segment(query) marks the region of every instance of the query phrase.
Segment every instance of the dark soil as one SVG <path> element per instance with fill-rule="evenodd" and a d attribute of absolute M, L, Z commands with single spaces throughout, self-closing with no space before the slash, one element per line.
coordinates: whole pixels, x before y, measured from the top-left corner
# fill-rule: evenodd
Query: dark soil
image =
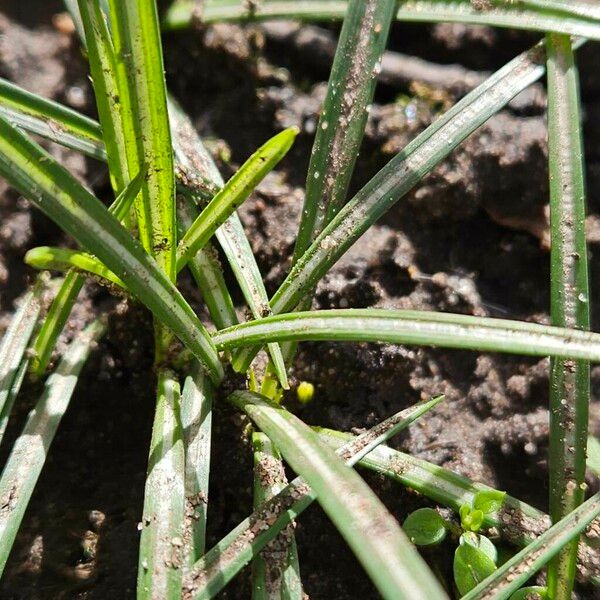
<path fill-rule="evenodd" d="M 375 307 L 435 310 L 548 322 L 549 274 L 544 86 L 537 85 L 484 125 L 360 240 L 318 286 L 314 307 Z M 96 313 L 111 310 L 110 329 L 86 367 L 69 410 L 60 427 L 0 585 L 0 597 L 8 599 L 134 598 L 144 479 L 153 409 L 151 321 L 141 308 L 120 304 L 103 289 L 89 284 L 61 344 Z M 302 346 L 294 367 L 294 381 L 309 380 L 317 386 L 314 402 L 300 408 L 291 393 L 285 401 L 308 423 L 348 430 L 366 428 L 424 396 L 445 393 L 446 401 L 393 443 L 404 450 L 500 488 L 541 508 L 546 508 L 548 369 L 547 360 L 386 345 L 309 343 Z M 288 270 L 303 197 L 303 182 L 338 25 L 298 30 L 288 25 L 262 27 L 222 25 L 164 37 L 168 84 L 210 144 L 227 175 L 274 132 L 295 123 L 302 131 L 290 155 L 240 211 L 270 293 L 274 291 Z M 357 188 L 461 94 L 538 38 L 534 35 L 458 25 L 393 26 L 389 55 L 376 97 L 352 188 Z M 94 115 L 86 68 L 77 41 L 59 14 L 60 2 L 0 0 L 0 75 L 31 90 Z M 241 417 L 221 402 L 216 409 L 209 512 L 209 546 L 216 542 L 251 511 L 251 456 Z M 303 515 L 296 527 L 304 588 L 312 599 L 377 598 L 376 592 L 333 527 L 316 504 Z M 0 180 L 0 280 L 4 323 L 33 273 L 22 264 L 23 254 L 33 245 L 67 243 L 57 228 Z M 592 281 L 600 280 L 600 125 L 599 47 L 590 45 L 580 51 L 588 171 L 589 229 Z M 103 198 L 109 193 L 104 167 L 52 145 L 53 154 Z M 424 500 L 378 477 L 364 475 L 399 521 Z M 25 388 L 0 453 L 3 461 L 40 389 L 30 382 Z M 593 369 L 592 429 L 600 433 L 600 366 Z M 222 593 L 223 598 L 249 598 L 248 570 Z M 186 283 L 186 293 L 204 315 L 198 294 Z M 600 302 L 593 302 L 593 328 L 598 330 Z M 580 597 L 592 598 L 592 591 L 583 589 Z"/>

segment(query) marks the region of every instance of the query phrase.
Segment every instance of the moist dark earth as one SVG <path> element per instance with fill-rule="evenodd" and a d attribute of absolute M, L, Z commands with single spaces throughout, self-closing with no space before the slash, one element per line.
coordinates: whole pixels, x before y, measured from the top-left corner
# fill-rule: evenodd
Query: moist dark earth
<path fill-rule="evenodd" d="M 317 287 L 314 308 L 358 307 L 407 308 L 549 322 L 549 277 L 545 105 L 544 84 L 536 84 L 476 132 L 367 232 Z M 95 598 L 134 598 L 143 489 L 153 411 L 152 332 L 150 319 L 141 307 L 110 296 L 107 290 L 89 282 L 62 338 L 59 351 L 93 315 L 110 312 L 110 328 L 88 363 L 53 444 L 0 585 L 1 599 Z M 542 509 L 547 509 L 548 360 L 389 345 L 305 343 L 294 364 L 292 383 L 308 379 L 317 387 L 313 403 L 300 407 L 292 390 L 283 400 L 307 423 L 356 432 L 425 397 L 443 392 L 447 400 L 392 443 L 396 447 L 504 490 Z M 263 142 L 285 126 L 298 125 L 302 131 L 289 155 L 239 210 L 271 294 L 288 272 L 302 203 L 306 169 L 339 25 L 326 23 L 300 28 L 290 22 L 266 25 L 220 25 L 164 35 L 168 86 L 191 116 L 227 177 Z M 399 150 L 483 77 L 538 40 L 540 35 L 456 24 L 418 25 L 394 24 L 381 76 L 350 193 L 358 189 Z M 95 116 L 85 60 L 60 3 L 0 0 L 0 75 L 30 90 Z M 222 402 L 216 405 L 209 511 L 209 547 L 251 512 L 251 457 L 245 420 Z M 304 589 L 311 599 L 378 598 L 376 591 L 316 503 L 301 518 L 296 528 Z M 0 180 L 0 272 L 2 327 L 35 273 L 23 264 L 24 252 L 35 245 L 71 244 L 55 226 Z M 592 282 L 600 281 L 600 89 L 598 46 L 588 45 L 579 51 L 583 102 L 589 214 L 587 221 Z M 55 156 L 103 199 L 111 199 L 105 167 L 73 152 L 45 144 Z M 364 475 L 399 521 L 427 501 L 382 478 Z M 3 462 L 42 386 L 29 381 L 23 390 L 0 453 Z M 600 367 L 594 367 L 591 427 L 600 434 Z M 219 596 L 244 599 L 250 596 L 248 569 Z M 450 581 L 451 545 L 426 557 Z M 184 276 L 182 289 L 204 319 L 208 319 L 199 294 Z M 600 305 L 592 288 L 593 329 L 598 330 Z M 580 598 L 593 598 L 592 590 L 581 588 Z M 240 315 L 245 314 L 240 293 L 236 292 Z"/>

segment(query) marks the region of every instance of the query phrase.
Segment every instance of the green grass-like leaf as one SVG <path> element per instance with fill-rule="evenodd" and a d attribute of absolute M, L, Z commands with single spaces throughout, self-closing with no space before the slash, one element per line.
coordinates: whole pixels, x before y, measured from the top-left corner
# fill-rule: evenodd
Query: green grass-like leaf
<path fill-rule="evenodd" d="M 236 172 L 214 197 L 186 231 L 177 248 L 177 271 L 181 270 L 192 256 L 193 256 L 205 245 L 215 232 L 247 198 L 264 177 L 271 171 L 290 149 L 298 132 L 298 128 L 292 127 L 279 133 L 269 140 L 254 153 Z"/>
<path fill-rule="evenodd" d="M 139 172 L 141 163 L 147 164 L 147 174 L 142 185 L 141 199 L 136 206 L 141 241 L 146 251 L 152 254 L 169 279 L 175 280 L 176 247 L 174 166 L 166 98 L 165 78 L 157 11 L 156 0 L 110 0 L 110 17 L 117 60 L 114 68 L 117 79 L 122 113 L 128 114 L 124 119 L 124 135 L 130 174 Z M 129 125 L 129 118 L 132 122 L 133 128 Z"/>
<path fill-rule="evenodd" d="M 183 180 L 188 182 L 187 193 L 197 204 L 203 204 L 207 185 L 216 192 L 224 186 L 224 182 L 217 168 L 187 116 L 175 101 L 170 99 L 169 106 L 173 143 L 178 169 Z M 246 301 L 255 319 L 259 319 L 271 313 L 268 297 L 260 271 L 238 215 L 235 211 L 216 232 L 216 236 L 225 254 Z M 284 360 L 280 347 L 276 344 L 270 344 L 268 349 L 280 383 L 284 389 L 289 388 Z M 238 365 L 237 357 L 234 357 L 233 366 L 236 370 L 246 371 L 247 367 Z M 199 186 L 193 185 L 199 182 Z"/>
<path fill-rule="evenodd" d="M 328 83 L 327 92 L 317 127 L 306 182 L 305 200 L 294 251 L 293 263 L 301 257 L 331 218 L 343 205 L 363 137 L 369 107 L 374 95 L 377 73 L 377 66 L 385 49 L 389 30 L 394 14 L 396 0 L 350 0 L 338 42 L 335 56 Z"/>
<path fill-rule="evenodd" d="M 56 370 L 47 380 L 43 393 L 34 410 L 30 414 L 22 433 L 17 439 L 0 478 L 0 497 L 4 499 L 3 509 L 0 513 L 0 575 L 3 571 L 22 519 L 44 464 L 49 449 L 61 419 L 68 406 L 80 372 L 97 340 L 104 330 L 104 326 L 100 321 L 96 321 L 77 337 L 66 352 Z"/>
<path fill-rule="evenodd" d="M 121 108 L 121 92 L 119 84 L 117 66 L 118 59 L 115 52 L 105 15 L 102 11 L 99 0 L 78 0 L 78 15 L 84 29 L 85 41 L 100 122 L 102 126 L 102 138 L 105 148 L 113 189 L 118 193 L 126 186 L 130 178 L 123 116 Z"/>
<path fill-rule="evenodd" d="M 157 318 L 168 326 L 208 368 L 212 378 L 218 381 L 222 376 L 222 367 L 211 340 L 206 331 L 191 308 L 158 266 L 101 203 L 79 183 L 47 153 L 0 117 L 0 173 L 16 188 L 68 232 L 87 250 L 92 253 L 125 282 L 129 290 L 154 313 Z"/>
<path fill-rule="evenodd" d="M 15 381 L 39 316 L 41 307 L 40 302 L 40 296 L 42 292 L 42 286 L 40 281 L 23 298 L 19 307 L 13 316 L 0 344 L 0 415 L 9 400 Z"/>
<path fill-rule="evenodd" d="M 252 565 L 252 600 L 270 600 L 275 597 L 285 600 L 302 600 L 303 595 L 298 562 L 298 557 L 294 534 L 294 529 L 292 524 L 282 531 L 274 542 L 271 551 L 269 546 L 254 558 Z M 254 454 L 254 485 L 253 503 L 255 510 L 287 486 L 287 481 L 281 455 L 268 437 L 263 432 L 255 432 L 251 435 Z"/>
<path fill-rule="evenodd" d="M 580 107 L 577 70 L 570 37 L 550 34 L 547 38 L 548 104 L 548 142 L 550 189 L 551 263 L 551 321 L 553 325 L 575 329 L 590 329 L 587 251 L 585 233 L 585 192 Z M 551 360 L 550 395 L 550 435 L 549 460 L 550 516 L 557 523 L 584 500 L 585 462 L 590 394 L 590 364 L 573 356 L 565 360 Z M 548 576 L 549 595 L 555 600 L 570 600 L 574 583 L 577 557 L 577 539 L 564 547 L 549 567 Z"/>
<path fill-rule="evenodd" d="M 218 348 L 230 348 L 265 341 L 338 341 L 379 342 L 438 346 L 462 349 L 515 353 L 536 356 L 553 356 L 579 358 L 596 362 L 600 360 L 600 334 L 509 320 L 445 313 L 422 311 L 371 309 L 335 309 L 283 314 L 241 324 L 216 333 L 212 338 Z"/>
<path fill-rule="evenodd" d="M 298 516 L 317 496 L 299 476 L 271 500 L 260 507 L 203 556 L 195 565 L 184 585 L 190 596 L 196 600 L 212 598 L 270 541 L 276 537 L 280 531 Z M 418 404 L 394 415 L 341 448 L 336 452 L 344 459 L 348 465 L 352 465 L 368 452 L 405 428 L 441 401 L 441 396 Z M 272 525 L 265 529 L 263 525 L 267 517 Z"/>
<path fill-rule="evenodd" d="M 396 16 L 400 21 L 429 22 L 456 22 L 541 31 L 551 31 L 600 39 L 600 9 L 594 4 L 580 0 L 545 0 L 514 3 L 503 0 L 493 0 L 481 6 L 468 0 L 399 0 Z M 240 0 L 207 0 L 200 6 L 192 0 L 179 0 L 172 3 L 163 20 L 163 26 L 168 29 L 179 29 L 189 27 L 198 22 L 208 23 L 226 21 L 274 19 L 278 18 L 312 20 L 326 20 L 343 18 L 349 4 L 343 0 L 263 0 L 257 5 L 248 5 Z"/>
<path fill-rule="evenodd" d="M 8 424 L 11 413 L 28 369 L 29 364 L 29 360 L 25 358 L 21 362 L 15 373 L 12 383 L 5 399 L 4 404 L 0 413 L 0 445 L 4 437 Z"/>
<path fill-rule="evenodd" d="M 212 319 L 217 328 L 221 328 L 238 324 L 238 320 L 230 293 L 227 287 L 220 262 L 216 250 L 209 244 L 195 255 L 187 264 L 201 292 Z M 198 215 L 197 209 L 187 198 L 182 197 L 178 207 L 178 224 L 182 237 Z"/>
<path fill-rule="evenodd" d="M 106 268 L 103 263 L 93 256 L 84 252 L 63 248 L 43 246 L 34 248 L 28 251 L 24 258 L 25 263 L 34 268 L 44 270 L 70 271 L 72 269 L 97 276 L 121 288 L 126 289 L 126 287 L 122 280 L 115 275 L 110 269 Z"/>
<path fill-rule="evenodd" d="M 106 160 L 106 155 L 100 125 L 95 121 L 59 103 L 43 98 L 9 82 L 0 77 L 0 115 L 17 126 L 97 159 Z"/>
<path fill-rule="evenodd" d="M 397 524 L 364 482 L 337 457 L 318 441 L 316 434 L 289 412 L 258 394 L 239 391 L 232 394 L 230 401 L 243 410 L 276 445 L 292 468 L 304 477 L 317 495 L 318 501 L 357 556 L 384 598 L 412 598 L 420 594 L 433 598 L 446 598 L 445 594 L 418 554 L 410 544 Z"/>
<path fill-rule="evenodd" d="M 185 463 L 186 533 L 184 537 L 185 547 L 185 565 L 192 565 L 205 553 L 206 522 L 208 505 L 212 426 L 212 408 L 215 391 L 211 383 L 198 363 L 194 363 L 190 373 L 185 379 L 182 395 L 181 410 L 181 417 L 185 450 Z"/>
<path fill-rule="evenodd" d="M 142 521 L 137 587 L 137 600 L 156 599 L 179 600 L 181 596 L 184 529 L 185 479 L 185 461 L 180 406 L 180 389 L 176 374 L 166 368 L 158 373 L 157 402 L 148 465 Z"/>
<path fill-rule="evenodd" d="M 49 309 L 45 319 L 36 336 L 32 348 L 32 356 L 30 370 L 34 377 L 39 378 L 45 373 L 60 334 L 64 327 L 79 293 L 86 279 L 75 271 L 70 271 L 61 283 L 57 293 Z"/>
<path fill-rule="evenodd" d="M 85 281 L 85 277 L 79 274 L 75 269 L 67 273 L 51 305 L 45 320 L 36 336 L 33 346 L 33 357 L 31 363 L 31 372 L 35 378 L 44 374 L 59 336 L 68 318 Z M 127 216 L 131 206 L 139 190 L 143 173 L 141 172 L 124 189 L 108 209 L 118 220 L 123 221 Z"/>

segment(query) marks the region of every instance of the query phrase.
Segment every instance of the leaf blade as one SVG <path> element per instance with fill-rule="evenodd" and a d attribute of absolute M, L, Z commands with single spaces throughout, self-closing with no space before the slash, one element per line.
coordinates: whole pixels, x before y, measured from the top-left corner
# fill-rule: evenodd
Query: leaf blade
<path fill-rule="evenodd" d="M 262 145 L 234 174 L 231 178 L 218 192 L 186 231 L 177 248 L 177 271 L 181 270 L 188 260 L 200 250 L 214 233 L 245 200 L 265 176 L 271 171 L 290 149 L 298 132 L 298 128 L 292 127 L 277 134 Z"/>
<path fill-rule="evenodd" d="M 180 410 L 180 396 L 179 383 L 175 374 L 167 369 L 161 369 L 158 376 L 156 409 L 151 440 L 145 489 L 137 584 L 137 598 L 144 600 L 163 598 L 167 600 L 177 600 L 181 599 L 182 571 L 181 567 L 184 531 L 185 463 Z"/>
<path fill-rule="evenodd" d="M 600 39 L 598 27 L 598 8 L 592 4 L 577 0 L 570 2 L 564 1 L 537 3 L 529 2 L 516 4 L 508 3 L 489 3 L 484 11 L 468 0 L 415 0 L 398 5 L 397 20 L 408 22 L 453 22 L 496 26 L 545 32 L 549 31 Z M 309 20 L 326 20 L 343 18 L 348 4 L 342 0 L 264 0 L 252 12 L 244 3 L 225 0 L 208 0 L 199 12 L 197 5 L 191 0 L 183 0 L 172 4 L 164 16 L 163 25 L 165 29 L 180 29 L 189 27 L 198 22 L 207 23 L 226 21 L 251 20 L 282 18 Z"/>
<path fill-rule="evenodd" d="M 48 270 L 70 271 L 72 269 L 92 274 L 105 280 L 123 289 L 126 289 L 124 282 L 111 271 L 105 267 L 103 263 L 89 253 L 63 248 L 43 246 L 34 248 L 28 251 L 24 258 L 25 263 L 37 269 Z"/>
<path fill-rule="evenodd" d="M 218 332 L 212 338 L 218 348 L 228 348 L 253 344 L 259 341 L 338 341 L 377 342 L 432 345 L 461 349 L 474 349 L 541 356 L 547 355 L 582 358 L 596 362 L 600 359 L 600 334 L 502 319 L 476 317 L 449 313 L 421 311 L 374 309 L 332 309 L 275 315 L 259 320 L 240 324 Z"/>
<path fill-rule="evenodd" d="M 550 191 L 551 275 L 551 323 L 555 325 L 577 329 L 590 329 L 590 323 L 587 248 L 585 234 L 585 191 L 580 106 L 577 69 L 570 37 L 552 34 L 547 36 L 548 128 L 549 183 Z M 549 497 L 551 519 L 556 523 L 583 502 L 584 496 L 586 442 L 588 434 L 590 391 L 590 362 L 568 359 L 551 359 L 550 394 Z M 551 561 L 548 571 L 548 587 L 550 596 L 556 600 L 570 600 L 574 583 L 577 558 L 577 540 L 573 540 Z"/>

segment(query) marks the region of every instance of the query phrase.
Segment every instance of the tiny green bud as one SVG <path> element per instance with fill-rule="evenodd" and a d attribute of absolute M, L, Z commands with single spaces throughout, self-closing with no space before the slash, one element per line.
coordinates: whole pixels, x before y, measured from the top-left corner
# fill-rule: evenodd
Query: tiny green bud
<path fill-rule="evenodd" d="M 314 386 L 311 382 L 303 381 L 298 385 L 297 391 L 297 395 L 298 401 L 302 404 L 306 404 L 312 401 L 314 394 Z"/>

